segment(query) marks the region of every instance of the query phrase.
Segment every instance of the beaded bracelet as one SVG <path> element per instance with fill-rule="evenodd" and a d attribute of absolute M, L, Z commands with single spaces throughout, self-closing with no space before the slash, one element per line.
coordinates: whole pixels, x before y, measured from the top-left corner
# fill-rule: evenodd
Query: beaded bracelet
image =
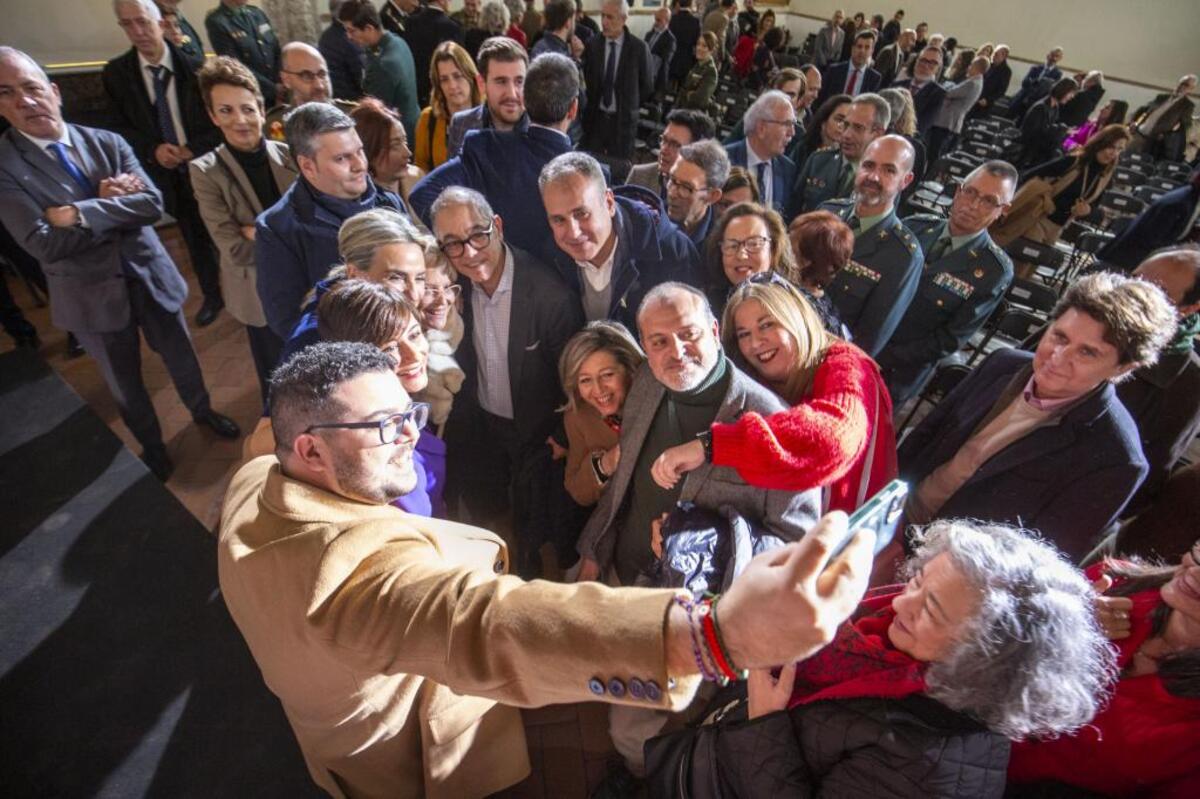
<path fill-rule="evenodd" d="M 698 631 L 695 616 L 696 603 L 686 596 L 676 594 L 674 601 L 687 613 L 689 631 L 692 643 L 693 655 L 701 676 L 705 681 L 716 682 L 721 679 L 720 675 L 705 662 L 704 652 L 703 637 Z"/>

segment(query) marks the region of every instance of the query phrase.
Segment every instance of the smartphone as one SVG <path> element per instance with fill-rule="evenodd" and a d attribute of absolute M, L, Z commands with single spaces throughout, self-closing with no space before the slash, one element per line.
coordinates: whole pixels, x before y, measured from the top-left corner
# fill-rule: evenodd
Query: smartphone
<path fill-rule="evenodd" d="M 831 558 L 839 555 L 849 543 L 856 532 L 864 528 L 872 530 L 876 536 L 874 552 L 877 555 L 890 544 L 896 534 L 909 489 L 906 483 L 898 479 L 890 482 L 876 494 L 869 499 L 849 517 L 846 536 L 838 545 Z"/>

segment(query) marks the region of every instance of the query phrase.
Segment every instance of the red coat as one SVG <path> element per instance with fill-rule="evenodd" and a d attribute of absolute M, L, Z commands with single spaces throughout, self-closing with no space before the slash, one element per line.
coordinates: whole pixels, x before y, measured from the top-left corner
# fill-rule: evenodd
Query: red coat
<path fill-rule="evenodd" d="M 854 511 L 861 503 L 859 495 L 864 472 L 867 478 L 862 500 L 874 494 L 898 474 L 891 400 L 875 362 L 861 350 L 848 342 L 837 341 L 830 347 L 815 374 L 809 396 L 790 409 L 765 418 L 757 413 L 746 413 L 735 423 L 712 426 L 713 463 L 734 468 L 748 484 L 765 489 L 801 491 L 820 486 L 829 487 L 828 510 Z M 874 447 L 868 458 L 873 433 Z"/>
<path fill-rule="evenodd" d="M 1110 702 L 1088 726 L 1072 736 L 1014 744 L 1009 767 L 1010 782 L 1057 781 L 1107 795 L 1180 799 L 1198 796 L 1200 788 L 1200 700 L 1170 696 L 1157 674 L 1120 679 Z M 1131 636 L 1118 642 L 1120 668 L 1124 669 L 1150 633 L 1150 614 L 1162 603 L 1158 589 L 1132 595 Z M 1089 580 L 1099 576 L 1102 564 L 1088 569 Z"/>

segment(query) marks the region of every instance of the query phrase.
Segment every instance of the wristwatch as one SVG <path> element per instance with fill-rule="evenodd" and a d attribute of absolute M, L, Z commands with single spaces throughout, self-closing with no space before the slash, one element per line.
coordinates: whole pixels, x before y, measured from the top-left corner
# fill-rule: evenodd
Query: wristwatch
<path fill-rule="evenodd" d="M 604 452 L 598 451 L 592 454 L 590 459 L 594 474 L 598 482 L 603 485 L 610 479 L 611 475 L 606 474 L 601 467 L 601 462 Z"/>
<path fill-rule="evenodd" d="M 700 441 L 703 447 L 705 462 L 711 463 L 713 459 L 712 440 L 712 435 L 711 430 L 705 430 L 696 435 L 696 439 Z"/>

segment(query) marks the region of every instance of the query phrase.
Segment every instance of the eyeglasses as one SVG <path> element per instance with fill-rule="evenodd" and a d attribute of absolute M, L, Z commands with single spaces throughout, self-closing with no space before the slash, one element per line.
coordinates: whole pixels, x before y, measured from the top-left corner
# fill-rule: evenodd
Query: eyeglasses
<path fill-rule="evenodd" d="M 772 124 L 789 127 L 789 128 L 794 127 L 794 119 L 776 120 L 778 119 L 765 119 L 761 121 L 763 121 Z"/>
<path fill-rule="evenodd" d="M 667 137 L 665 134 L 660 137 L 660 147 L 675 150 L 679 149 L 685 144 L 675 139 Z"/>
<path fill-rule="evenodd" d="M 465 240 L 447 239 L 439 244 L 439 248 L 447 257 L 454 258 L 462 256 L 468 243 L 477 251 L 482 250 L 488 246 L 494 231 L 494 223 L 490 223 L 486 229 L 471 233 Z"/>
<path fill-rule="evenodd" d="M 982 203 L 988 210 L 993 211 L 997 210 L 1002 204 L 995 196 L 981 194 L 978 190 L 971 186 L 963 186 L 958 191 L 956 197 L 961 197 L 967 202 L 971 204 Z"/>
<path fill-rule="evenodd" d="M 377 421 L 334 423 L 312 425 L 303 432 L 308 433 L 321 429 L 375 429 L 378 433 L 381 445 L 393 444 L 403 428 L 410 423 L 418 432 L 424 428 L 428 420 L 430 407 L 426 402 L 412 403 L 405 411 L 385 417 Z"/>
<path fill-rule="evenodd" d="M 667 176 L 666 183 L 668 190 L 675 189 L 683 198 L 689 198 L 699 191 L 707 191 L 706 187 L 695 187 L 689 184 L 677 181 L 672 176 Z"/>
<path fill-rule="evenodd" d="M 423 295 L 423 301 L 428 302 L 444 299 L 450 302 L 456 301 L 461 291 L 461 287 L 455 283 L 445 287 L 436 287 L 426 286 Z"/>
<path fill-rule="evenodd" d="M 329 77 L 328 71 L 322 70 L 315 72 L 308 70 L 296 71 L 280 70 L 286 74 L 297 76 L 303 81 L 307 83 L 311 83 L 317 80 L 324 80 Z"/>
<path fill-rule="evenodd" d="M 754 236 L 743 240 L 731 239 L 723 239 L 720 243 L 720 248 L 723 254 L 728 255 L 733 255 L 744 249 L 747 253 L 756 254 L 764 250 L 770 244 L 770 239 L 762 236 Z"/>
<path fill-rule="evenodd" d="M 918 63 L 930 66 L 939 66 L 942 62 L 938 60 L 934 59 L 924 58 L 919 58 Z"/>

